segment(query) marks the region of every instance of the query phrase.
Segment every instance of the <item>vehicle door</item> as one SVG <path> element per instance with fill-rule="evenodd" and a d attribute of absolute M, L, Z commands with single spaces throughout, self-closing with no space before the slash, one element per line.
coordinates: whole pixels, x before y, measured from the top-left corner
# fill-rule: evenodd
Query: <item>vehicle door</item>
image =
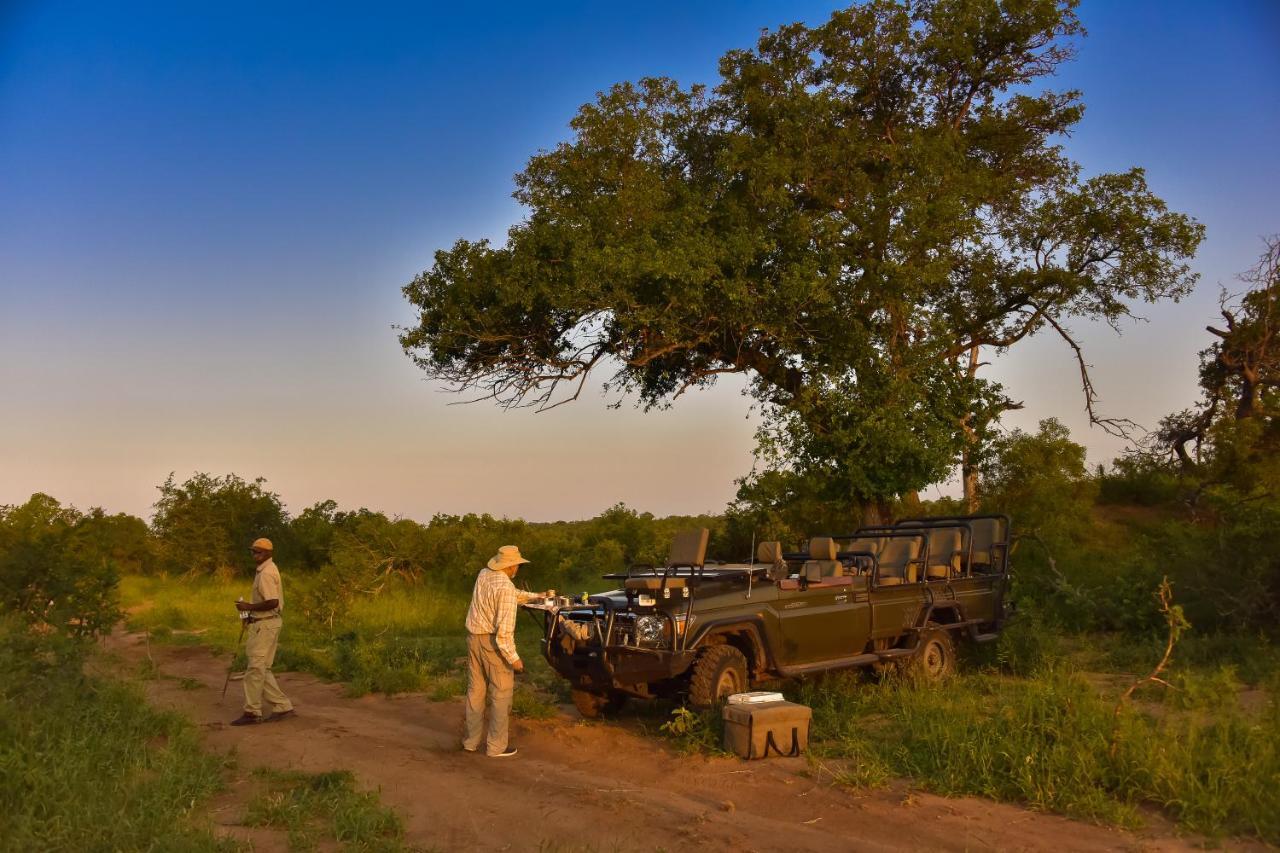
<path fill-rule="evenodd" d="M 784 664 L 808 663 L 850 657 L 863 651 L 870 626 L 868 578 L 843 576 L 806 583 L 797 578 L 781 581 L 775 606 L 782 632 L 783 642 L 780 656 Z"/>

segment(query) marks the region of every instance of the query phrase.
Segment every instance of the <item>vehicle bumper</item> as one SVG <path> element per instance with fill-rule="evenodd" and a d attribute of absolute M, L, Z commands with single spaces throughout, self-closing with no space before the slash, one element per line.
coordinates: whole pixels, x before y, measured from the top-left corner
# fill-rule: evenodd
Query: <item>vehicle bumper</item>
<path fill-rule="evenodd" d="M 695 653 L 666 650 L 637 649 L 629 647 L 601 647 L 597 645 L 580 647 L 569 653 L 559 648 L 544 649 L 544 655 L 551 666 L 575 688 L 600 691 L 616 689 L 639 695 L 648 695 L 649 691 L 646 686 L 679 677 L 689 669 Z"/>

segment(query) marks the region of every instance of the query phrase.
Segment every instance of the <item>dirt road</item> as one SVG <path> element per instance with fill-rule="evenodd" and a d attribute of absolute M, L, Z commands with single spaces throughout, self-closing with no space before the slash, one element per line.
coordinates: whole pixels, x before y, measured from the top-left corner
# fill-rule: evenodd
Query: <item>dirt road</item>
<path fill-rule="evenodd" d="M 872 792 L 851 792 L 816 777 L 802 758 L 756 762 L 681 756 L 626 724 L 583 723 L 571 708 L 551 721 L 514 721 L 512 738 L 521 751 L 516 758 L 498 760 L 459 751 L 461 701 L 431 702 L 420 696 L 344 698 L 340 687 L 304 674 L 283 673 L 278 680 L 297 706 L 298 718 L 278 725 L 234 729 L 225 724 L 239 713 L 239 684 L 233 683 L 224 704 L 218 700 L 227 661 L 202 648 L 150 647 L 162 677 L 146 683 L 153 704 L 181 710 L 201 725 L 210 748 L 237 751 L 240 777 L 259 765 L 310 771 L 349 769 L 404 817 L 409 842 L 426 848 L 450 851 L 497 850 L 564 850 L 637 851 L 697 849 L 748 851 L 952 850 L 1166 850 L 1195 848 L 1160 828 L 1136 835 L 973 798 L 948 799 L 899 788 Z M 258 849 L 284 849 L 282 836 L 238 826 L 249 784 L 239 779 L 214 805 L 221 832 L 253 840 Z M 146 655 L 141 635 L 117 634 L 108 646 L 130 664 Z"/>

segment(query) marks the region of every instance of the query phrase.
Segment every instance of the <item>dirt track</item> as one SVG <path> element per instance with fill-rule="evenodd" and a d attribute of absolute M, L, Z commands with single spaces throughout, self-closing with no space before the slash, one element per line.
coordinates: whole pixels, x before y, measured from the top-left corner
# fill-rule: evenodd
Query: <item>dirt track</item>
<path fill-rule="evenodd" d="M 515 759 L 496 760 L 459 751 L 461 701 L 432 703 L 419 696 L 344 698 L 340 687 L 301 673 L 283 673 L 278 680 L 298 707 L 298 718 L 282 724 L 241 729 L 225 725 L 239 713 L 239 684 L 233 683 L 223 704 L 218 700 L 227 661 L 203 648 L 150 647 L 162 677 L 146 683 L 151 702 L 186 713 L 201 725 L 210 748 L 238 751 L 238 777 L 261 765 L 312 771 L 348 769 L 404 816 L 408 840 L 418 846 L 450 851 L 539 849 L 647 851 L 698 848 L 742 851 L 959 850 L 1163 850 L 1196 848 L 1161 829 L 1135 835 L 973 798 L 950 799 L 899 789 L 852 793 L 813 776 L 803 758 L 754 762 L 681 756 L 621 724 L 582 723 L 570 708 L 551 721 L 513 721 L 513 740 L 521 751 Z M 285 849 L 283 835 L 238 826 L 249 784 L 239 777 L 215 805 L 216 820 L 225 833 L 252 840 L 259 850 Z M 146 655 L 140 634 L 111 637 L 108 646 L 130 663 Z"/>

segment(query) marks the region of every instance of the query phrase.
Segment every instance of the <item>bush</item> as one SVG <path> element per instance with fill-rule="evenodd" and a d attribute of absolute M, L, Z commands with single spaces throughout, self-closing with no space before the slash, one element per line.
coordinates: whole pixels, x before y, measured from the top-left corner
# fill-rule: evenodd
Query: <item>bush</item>
<path fill-rule="evenodd" d="M 115 564 L 109 554 L 96 552 L 91 537 L 83 536 L 85 525 L 99 521 L 100 515 L 85 517 L 72 508 L 63 508 L 55 499 L 37 493 L 27 503 L 17 507 L 0 507 L 0 607 L 19 616 L 31 629 L 80 637 L 95 636 L 109 629 L 119 617 L 116 592 L 118 577 Z"/>

